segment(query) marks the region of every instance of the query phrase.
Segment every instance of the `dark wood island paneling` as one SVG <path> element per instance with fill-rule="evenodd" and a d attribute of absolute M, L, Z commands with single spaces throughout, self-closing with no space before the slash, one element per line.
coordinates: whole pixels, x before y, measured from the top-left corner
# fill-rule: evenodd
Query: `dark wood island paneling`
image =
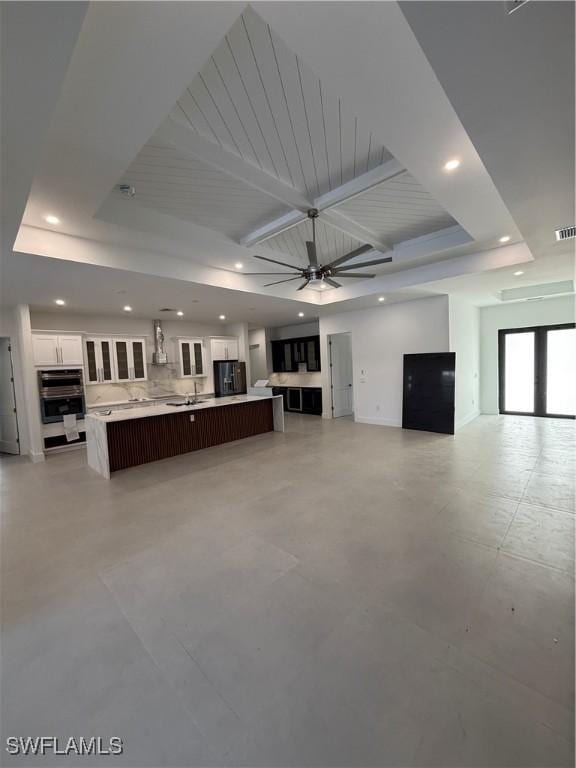
<path fill-rule="evenodd" d="M 274 430 L 273 402 L 270 398 L 257 402 L 249 402 L 176 413 L 145 417 L 107 423 L 107 434 L 110 472 L 252 436 Z"/>

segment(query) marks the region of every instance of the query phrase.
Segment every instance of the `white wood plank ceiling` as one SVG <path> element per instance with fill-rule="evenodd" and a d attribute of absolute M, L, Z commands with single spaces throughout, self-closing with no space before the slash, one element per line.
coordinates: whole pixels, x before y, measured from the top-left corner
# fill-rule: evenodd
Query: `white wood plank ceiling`
<path fill-rule="evenodd" d="M 366 124 L 346 108 L 337 94 L 328 91 L 304 62 L 295 55 L 251 7 L 246 8 L 178 101 L 164 125 L 133 161 L 121 181 L 135 186 L 137 204 L 216 230 L 238 242 L 299 206 L 299 215 L 317 200 L 321 211 L 316 227 L 320 259 L 325 263 L 366 243 L 392 245 L 451 226 L 456 223 L 410 173 L 404 171 Z M 268 250 L 286 255 L 299 264 L 306 264 L 306 240 L 311 239 L 311 224 L 307 219 L 268 238 L 254 237 Z M 340 199 L 339 192 L 348 199 L 326 205 L 340 215 L 338 222 L 321 219 L 327 192 Z M 383 171 L 396 163 L 391 175 Z M 305 204 L 293 202 L 296 196 Z"/>
<path fill-rule="evenodd" d="M 449 227 L 457 223 L 408 172 L 404 172 L 339 205 L 335 209 L 383 239 L 395 244 Z"/>
<path fill-rule="evenodd" d="M 123 181 L 134 186 L 137 191 L 136 199 L 139 205 L 208 227 L 236 240 L 249 228 L 254 228 L 290 210 L 275 199 L 244 183 L 171 147 L 147 144 L 125 173 Z"/>
<path fill-rule="evenodd" d="M 313 199 L 391 158 L 390 154 L 362 122 L 348 111 L 337 95 L 327 91 L 317 77 L 282 41 L 249 6 L 242 14 L 176 105 L 172 116 L 250 163 L 289 184 Z"/>

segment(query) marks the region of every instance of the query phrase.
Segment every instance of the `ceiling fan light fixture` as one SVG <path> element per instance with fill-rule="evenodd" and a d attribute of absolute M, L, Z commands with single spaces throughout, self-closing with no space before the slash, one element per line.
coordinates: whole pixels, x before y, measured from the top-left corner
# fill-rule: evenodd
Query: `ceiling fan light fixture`
<path fill-rule="evenodd" d="M 332 289 L 332 286 L 326 283 L 323 277 L 311 277 L 306 288 L 309 289 L 321 292 Z"/>

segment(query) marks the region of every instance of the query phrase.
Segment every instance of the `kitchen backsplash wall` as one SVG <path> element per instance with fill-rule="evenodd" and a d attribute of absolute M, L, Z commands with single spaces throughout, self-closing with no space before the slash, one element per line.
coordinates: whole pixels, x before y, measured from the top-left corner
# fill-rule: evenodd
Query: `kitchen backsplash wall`
<path fill-rule="evenodd" d="M 321 372 L 315 372 L 311 373 L 271 373 L 269 376 L 269 386 L 307 387 L 321 387 Z"/>
<path fill-rule="evenodd" d="M 179 364 L 170 364 L 159 366 L 148 364 L 148 381 L 107 384 L 93 384 L 85 386 L 85 393 L 87 405 L 96 405 L 102 403 L 125 401 L 136 398 L 177 394 L 186 394 L 194 391 L 194 383 L 196 383 L 198 393 L 211 393 L 212 378 L 179 378 Z"/>

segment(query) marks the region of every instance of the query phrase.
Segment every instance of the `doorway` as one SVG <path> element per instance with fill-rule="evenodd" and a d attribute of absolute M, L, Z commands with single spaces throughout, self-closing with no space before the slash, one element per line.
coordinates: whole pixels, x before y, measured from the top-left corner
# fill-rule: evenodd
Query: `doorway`
<path fill-rule="evenodd" d="M 20 454 L 14 382 L 14 378 L 11 343 L 9 338 L 1 337 L 0 342 L 0 453 Z"/>
<path fill-rule="evenodd" d="M 558 325 L 499 330 L 499 411 L 503 414 L 526 415 L 556 418 L 576 418 L 576 324 L 571 323 Z"/>
<path fill-rule="evenodd" d="M 328 337 L 331 381 L 332 411 L 333 418 L 352 415 L 353 411 L 353 373 L 352 354 L 351 333 L 343 333 L 333 334 Z"/>

